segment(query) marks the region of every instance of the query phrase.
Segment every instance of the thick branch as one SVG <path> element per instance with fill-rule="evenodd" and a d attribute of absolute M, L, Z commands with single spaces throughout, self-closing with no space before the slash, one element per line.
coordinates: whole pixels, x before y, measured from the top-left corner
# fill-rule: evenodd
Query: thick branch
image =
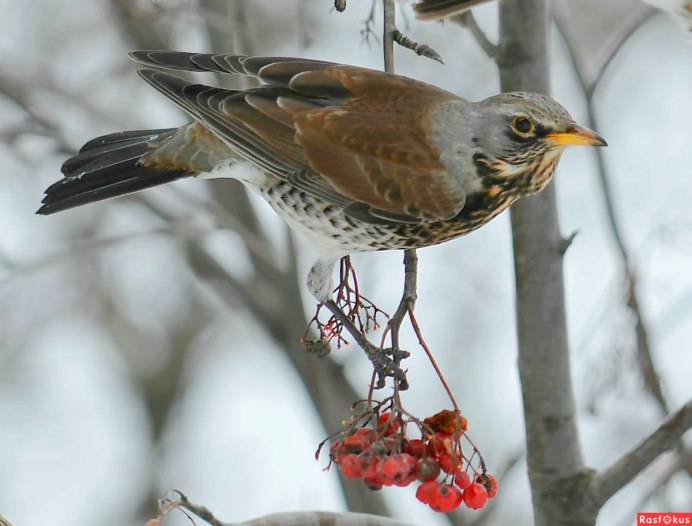
<path fill-rule="evenodd" d="M 591 487 L 591 494 L 595 502 L 600 506 L 621 489 L 664 452 L 673 448 L 677 442 L 692 426 L 692 400 L 690 400 L 676 412 L 670 415 L 657 430 L 633 448 L 593 480 Z"/>
<path fill-rule="evenodd" d="M 577 429 L 570 371 L 564 293 L 561 246 L 564 242 L 558 226 L 555 186 L 551 183 L 541 194 L 521 200 L 511 207 L 511 215 L 514 246 L 517 298 L 516 304 L 519 351 L 519 368 L 525 412 L 527 443 L 527 459 L 532 490 L 535 521 L 536 526 L 571 524 L 592 524 L 596 514 L 579 522 L 564 512 L 575 496 L 564 482 L 575 479 L 584 469 Z M 503 91 L 528 91 L 549 93 L 548 40 L 548 10 L 545 0 L 516 0 L 500 4 L 500 45 L 498 63 Z"/>
<path fill-rule="evenodd" d="M 355 513 L 344 513 L 313 511 L 290 512 L 278 513 L 240 523 L 226 523 L 217 518 L 208 508 L 189 501 L 185 495 L 175 492 L 179 498 L 174 499 L 168 498 L 160 500 L 160 519 L 176 509 L 186 510 L 213 526 L 351 526 L 413 526 L 412 524 L 389 518 L 367 514 Z"/>

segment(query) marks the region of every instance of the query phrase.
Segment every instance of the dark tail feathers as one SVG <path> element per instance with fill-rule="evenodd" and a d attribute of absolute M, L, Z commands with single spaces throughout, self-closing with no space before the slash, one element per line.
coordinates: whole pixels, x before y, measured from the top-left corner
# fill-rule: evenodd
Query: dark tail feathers
<path fill-rule="evenodd" d="M 77 155 L 67 160 L 63 165 L 61 170 L 65 177 L 52 185 L 46 190 L 43 205 L 36 213 L 46 215 L 90 203 L 131 193 L 192 175 L 189 171 L 150 167 L 138 164 L 139 159 L 153 148 L 151 142 L 157 142 L 173 134 L 176 129 L 162 129 L 124 132 L 111 134 L 94 139 L 83 146 Z"/>

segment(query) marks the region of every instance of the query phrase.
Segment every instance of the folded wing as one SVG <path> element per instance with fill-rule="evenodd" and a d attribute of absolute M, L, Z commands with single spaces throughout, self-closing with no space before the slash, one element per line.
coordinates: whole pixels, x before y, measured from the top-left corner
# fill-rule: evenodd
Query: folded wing
<path fill-rule="evenodd" d="M 208 128 L 241 155 L 267 171 L 307 192 L 335 203 L 360 219 L 373 222 L 403 221 L 408 222 L 434 221 L 454 217 L 464 207 L 465 195 L 460 181 L 450 176 L 440 161 L 439 152 L 427 139 L 430 114 L 438 105 L 458 97 L 445 91 L 411 79 L 368 69 L 305 59 L 216 55 L 155 51 L 132 52 L 134 59 L 146 65 L 195 72 L 231 73 L 253 76 L 264 84 L 252 89 L 237 91 L 190 83 L 167 73 L 148 69 L 140 71 L 142 77 Z"/>

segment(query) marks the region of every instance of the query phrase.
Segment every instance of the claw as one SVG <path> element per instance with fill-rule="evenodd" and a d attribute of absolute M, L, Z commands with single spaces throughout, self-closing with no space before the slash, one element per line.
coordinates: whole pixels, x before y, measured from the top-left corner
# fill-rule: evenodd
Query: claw
<path fill-rule="evenodd" d="M 410 356 L 410 352 L 391 348 L 381 349 L 371 344 L 366 351 L 366 353 L 373 366 L 376 376 L 376 381 L 375 388 L 380 389 L 386 386 L 386 378 L 390 377 L 397 381 L 400 390 L 407 390 L 409 386 L 405 371 L 399 365 L 402 360 Z"/>

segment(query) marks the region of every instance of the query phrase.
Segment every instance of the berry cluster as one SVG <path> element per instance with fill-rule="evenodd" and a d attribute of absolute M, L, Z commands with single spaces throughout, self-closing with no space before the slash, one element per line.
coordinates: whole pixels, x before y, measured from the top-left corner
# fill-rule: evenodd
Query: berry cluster
<path fill-rule="evenodd" d="M 420 426 L 422 438 L 410 439 L 406 437 L 406 422 L 392 413 L 380 414 L 374 427 L 362 427 L 346 431 L 340 440 L 335 440 L 330 449 L 330 460 L 338 466 L 345 477 L 352 479 L 362 479 L 370 489 L 376 490 L 386 486 L 407 486 L 417 481 L 422 483 L 416 491 L 416 498 L 437 512 L 450 512 L 463 502 L 467 507 L 475 509 L 482 508 L 497 492 L 497 482 L 493 476 L 485 473 L 484 469 L 472 480 L 468 470 L 475 471 L 467 460 L 464 468 L 465 458 L 462 453 L 459 437 L 466 428 L 466 420 L 456 412 L 444 411 L 427 419 Z"/>

